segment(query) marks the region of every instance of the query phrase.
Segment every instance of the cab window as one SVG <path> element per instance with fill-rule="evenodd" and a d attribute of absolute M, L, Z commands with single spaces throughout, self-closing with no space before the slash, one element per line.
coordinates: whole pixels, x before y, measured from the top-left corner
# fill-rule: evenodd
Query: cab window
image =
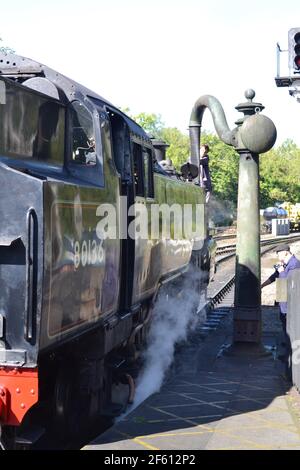
<path fill-rule="evenodd" d="M 72 144 L 72 162 L 79 165 L 88 166 L 96 166 L 97 160 L 94 124 L 92 115 L 87 108 L 83 106 L 80 102 L 74 102 L 72 106 L 72 137 L 73 135 Z"/>
<path fill-rule="evenodd" d="M 67 164 L 69 173 L 75 178 L 80 180 L 84 183 L 95 185 L 100 187 L 104 187 L 103 153 L 99 117 L 99 113 L 90 103 L 88 108 L 79 101 L 75 101 L 70 104 L 68 117 L 69 127 L 69 132 L 68 153 Z"/>
<path fill-rule="evenodd" d="M 144 197 L 145 193 L 144 188 L 144 166 L 142 149 L 141 145 L 137 144 L 138 143 L 133 143 L 133 167 L 134 179 L 135 191 L 135 195 L 138 196 Z"/>
<path fill-rule="evenodd" d="M 143 148 L 143 155 L 144 171 L 145 193 L 145 197 L 149 198 L 153 198 L 154 197 L 154 193 L 153 172 L 153 163 L 152 154 L 151 150 L 147 148 Z"/>
<path fill-rule="evenodd" d="M 65 107 L 56 101 L 37 93 L 32 90 L 20 85 L 0 80 L 1 86 L 0 119 L 0 152 L 2 156 L 25 160 L 34 160 L 62 167 L 64 160 L 65 115 Z"/>

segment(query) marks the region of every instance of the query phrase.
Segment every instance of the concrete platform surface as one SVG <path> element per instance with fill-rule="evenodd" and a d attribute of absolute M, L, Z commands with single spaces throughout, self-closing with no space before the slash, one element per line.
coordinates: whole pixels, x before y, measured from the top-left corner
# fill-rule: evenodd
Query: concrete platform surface
<path fill-rule="evenodd" d="M 176 360 L 171 374 L 159 392 L 149 397 L 146 401 L 83 449 L 88 450 L 98 449 L 109 450 L 196 450 L 278 449 L 300 450 L 300 403 L 299 394 L 284 377 L 284 364 L 276 358 L 280 352 L 281 330 L 276 307 L 266 306 L 263 309 L 263 343 L 268 354 L 256 356 L 230 356 L 223 353 L 231 342 L 232 324 L 232 313 L 222 319 L 219 328 L 203 340 L 195 334 L 191 343 L 182 348 Z"/>

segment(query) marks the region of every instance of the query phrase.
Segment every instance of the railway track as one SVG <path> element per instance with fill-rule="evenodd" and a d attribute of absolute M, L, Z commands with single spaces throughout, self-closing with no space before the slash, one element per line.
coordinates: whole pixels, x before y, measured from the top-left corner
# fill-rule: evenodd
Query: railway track
<path fill-rule="evenodd" d="M 233 303 L 233 295 L 232 288 L 234 285 L 235 277 L 234 266 L 231 274 L 227 274 L 227 277 L 224 281 L 223 285 L 208 300 L 204 307 L 208 319 L 198 329 L 204 333 L 207 333 L 216 329 L 224 316 L 228 314 Z M 236 244 L 218 248 L 225 248 L 224 251 L 217 249 L 217 254 L 219 257 L 216 262 L 218 264 L 228 261 L 235 256 Z M 274 239 L 262 240 L 261 243 L 262 248 L 261 253 L 262 256 L 273 249 L 274 245 L 277 245 L 279 242 L 278 238 Z M 291 243 L 300 240 L 300 234 L 292 237 L 284 237 L 280 238 L 280 242 L 287 242 Z M 228 253 L 224 256 L 221 256 L 225 253 Z"/>
<path fill-rule="evenodd" d="M 300 234 L 296 235 L 295 235 L 287 237 L 280 237 L 280 239 L 277 237 L 273 239 L 265 239 L 261 240 L 261 246 L 276 245 L 280 243 L 288 242 L 291 243 L 295 241 L 300 240 Z M 227 253 L 235 253 L 236 247 L 236 243 L 233 244 L 225 245 L 217 247 L 216 256 L 221 256 Z"/>

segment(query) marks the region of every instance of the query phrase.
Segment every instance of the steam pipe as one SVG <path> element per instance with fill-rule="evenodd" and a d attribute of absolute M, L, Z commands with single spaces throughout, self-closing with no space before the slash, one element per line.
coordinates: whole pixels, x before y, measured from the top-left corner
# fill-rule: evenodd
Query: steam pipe
<path fill-rule="evenodd" d="M 128 382 L 129 387 L 129 391 L 128 404 L 132 404 L 134 402 L 135 392 L 135 383 L 131 375 L 127 373 L 125 376 Z"/>
<path fill-rule="evenodd" d="M 192 110 L 190 118 L 189 128 L 191 152 L 191 163 L 195 164 L 199 169 L 200 151 L 200 142 L 202 121 L 204 112 L 207 107 L 210 110 L 216 131 L 220 139 L 227 144 L 232 145 L 232 132 L 228 125 L 222 105 L 216 98 L 210 95 L 202 95 L 196 102 Z"/>

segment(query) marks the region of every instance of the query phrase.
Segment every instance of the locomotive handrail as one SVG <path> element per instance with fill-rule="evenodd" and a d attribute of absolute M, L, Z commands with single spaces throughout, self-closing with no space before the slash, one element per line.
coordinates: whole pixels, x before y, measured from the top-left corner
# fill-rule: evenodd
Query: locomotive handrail
<path fill-rule="evenodd" d="M 35 247 L 36 241 L 36 237 L 37 219 L 35 210 L 32 208 L 30 208 L 27 213 L 26 220 L 27 235 L 26 252 L 26 278 L 25 301 L 25 313 L 24 336 L 27 341 L 33 340 L 33 326 L 35 305 L 34 298 L 34 291 L 36 264 Z"/>

